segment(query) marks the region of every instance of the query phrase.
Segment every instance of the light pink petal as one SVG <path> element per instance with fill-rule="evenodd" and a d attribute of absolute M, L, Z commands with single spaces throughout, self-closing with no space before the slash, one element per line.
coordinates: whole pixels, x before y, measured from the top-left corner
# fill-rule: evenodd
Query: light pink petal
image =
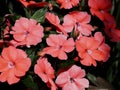
<path fill-rule="evenodd" d="M 8 47 L 3 49 L 2 53 L 2 57 L 6 60 L 8 61 L 12 61 L 16 60 L 17 56 L 17 51 L 15 47 L 11 46 Z"/>
<path fill-rule="evenodd" d="M 52 13 L 48 12 L 46 14 L 46 19 L 52 24 L 56 26 L 60 23 L 59 17 L 56 15 Z"/>
<path fill-rule="evenodd" d="M 48 82 L 48 78 L 46 74 L 44 72 L 41 67 L 36 64 L 34 68 L 34 71 L 45 83 Z"/>
<path fill-rule="evenodd" d="M 91 54 L 89 55 L 93 56 L 91 57 L 98 61 L 101 61 L 105 59 L 105 57 L 104 53 L 99 50 L 93 50 Z"/>
<path fill-rule="evenodd" d="M 70 15 L 75 19 L 76 19 L 76 22 L 82 23 L 86 24 L 84 23 L 89 23 L 91 18 L 89 14 L 86 12 L 74 11 L 69 13 L 71 14 Z"/>
<path fill-rule="evenodd" d="M 50 52 L 47 53 L 49 54 L 53 57 L 58 57 L 59 53 L 59 50 L 55 48 L 53 49 L 51 48 Z"/>
<path fill-rule="evenodd" d="M 17 59 L 19 56 L 19 58 L 23 57 L 21 58 L 26 58 L 27 56 L 27 54 L 25 53 L 26 52 L 21 49 L 17 49 Z"/>
<path fill-rule="evenodd" d="M 59 45 L 59 39 L 57 35 L 53 35 L 51 34 L 46 40 L 47 44 L 50 46 L 54 46 Z"/>
<path fill-rule="evenodd" d="M 74 27 L 76 22 L 75 21 L 75 20 L 72 16 L 68 14 L 69 15 L 65 15 L 63 19 L 63 26 L 66 32 L 71 32 L 72 31 Z"/>
<path fill-rule="evenodd" d="M 99 42 L 93 38 L 89 38 L 88 36 L 87 47 L 87 49 L 92 49 L 90 50 L 97 49 L 99 45 Z"/>
<path fill-rule="evenodd" d="M 50 80 L 49 78 L 49 82 L 51 85 L 51 90 L 57 90 L 57 86 L 56 85 L 51 78 Z"/>
<path fill-rule="evenodd" d="M 82 68 L 81 70 L 81 67 L 74 65 L 68 70 L 70 77 L 74 78 L 72 79 L 77 78 L 81 78 L 85 76 L 85 72 Z M 74 73 L 73 74 L 73 72 L 74 72 Z"/>
<path fill-rule="evenodd" d="M 93 64 L 95 66 L 98 64 L 96 62 L 90 55 L 86 54 L 86 57 L 81 60 L 80 59 L 81 64 L 85 65 L 86 66 L 91 66 Z"/>
<path fill-rule="evenodd" d="M 3 72 L 9 69 L 8 64 L 9 63 L 0 56 L 0 72 Z"/>
<path fill-rule="evenodd" d="M 45 56 L 43 55 L 48 54 L 54 56 L 52 57 L 57 57 L 58 55 L 58 51 L 57 53 L 58 49 L 59 48 L 53 47 L 46 47 L 46 49 L 45 47 L 41 53 L 41 55 Z M 56 53 L 55 54 L 55 52 L 56 52 Z"/>
<path fill-rule="evenodd" d="M 7 79 L 9 72 L 9 70 L 6 71 L 1 73 L 0 76 L 0 80 L 1 82 L 5 82 Z"/>
<path fill-rule="evenodd" d="M 77 6 L 80 0 L 71 0 L 71 2 L 73 6 Z"/>
<path fill-rule="evenodd" d="M 66 2 L 62 3 L 62 4 L 60 8 L 63 9 L 61 8 L 68 9 L 72 8 L 72 6 L 71 2 Z"/>
<path fill-rule="evenodd" d="M 17 61 L 15 65 L 15 71 L 14 72 L 16 76 L 24 76 L 25 74 L 29 69 L 31 65 L 31 61 L 30 58 L 24 58 L 26 59 L 22 58 L 18 60 Z"/>
<path fill-rule="evenodd" d="M 67 82 L 68 84 L 69 76 L 68 72 L 63 72 L 59 74 L 56 79 L 55 82 L 59 87 L 63 87 Z"/>
<path fill-rule="evenodd" d="M 29 27 L 29 19 L 22 17 L 18 20 L 18 24 L 22 24 L 21 25 L 24 29 L 28 29 Z"/>
<path fill-rule="evenodd" d="M 7 79 L 7 80 L 10 85 L 15 83 L 19 82 L 20 78 L 16 77 L 14 73 L 14 69 L 11 69 L 9 72 Z"/>
<path fill-rule="evenodd" d="M 13 35 L 14 39 L 17 41 L 23 41 L 27 36 L 22 32 L 23 33 L 18 33 Z"/>
<path fill-rule="evenodd" d="M 76 77 L 75 82 L 77 86 L 80 90 L 83 90 L 84 88 L 88 88 L 89 86 L 89 81 L 87 79 L 83 78 L 81 79 L 77 78 Z M 80 88 L 81 88 L 81 89 L 80 89 Z"/>
<path fill-rule="evenodd" d="M 81 33 L 86 36 L 92 35 L 91 34 L 94 29 L 90 24 L 82 24 L 81 22 L 80 27 L 79 25 L 77 29 L 79 30 L 80 34 Z"/>
<path fill-rule="evenodd" d="M 49 80 L 50 79 L 54 78 L 54 70 L 51 65 L 47 60 L 47 58 L 39 58 L 37 62 L 37 63 L 34 68 L 34 71 L 46 84 Z"/>
<path fill-rule="evenodd" d="M 96 40 L 98 40 L 100 44 L 104 42 L 104 37 L 101 32 L 96 32 L 94 36 Z"/>
<path fill-rule="evenodd" d="M 75 43 L 74 42 L 73 38 L 68 38 L 70 39 L 66 40 L 67 41 L 63 44 L 62 49 L 63 50 L 66 52 L 70 52 L 73 51 Z"/>
<path fill-rule="evenodd" d="M 67 60 L 67 58 L 68 58 L 66 53 L 62 50 L 59 50 L 58 53 L 58 58 L 61 60 Z"/>
<path fill-rule="evenodd" d="M 74 85 L 76 84 L 74 83 L 69 82 L 63 86 L 62 90 L 81 90 L 76 86 L 78 85 Z"/>

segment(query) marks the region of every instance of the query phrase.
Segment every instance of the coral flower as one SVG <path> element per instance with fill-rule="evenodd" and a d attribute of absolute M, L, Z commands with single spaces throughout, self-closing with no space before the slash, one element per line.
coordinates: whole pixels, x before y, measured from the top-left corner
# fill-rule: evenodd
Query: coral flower
<path fill-rule="evenodd" d="M 111 50 L 110 46 L 109 46 L 105 43 L 105 39 L 101 32 L 96 32 L 94 36 L 97 41 L 99 42 L 99 46 L 98 50 L 103 51 L 101 52 L 105 54 L 103 54 L 104 56 L 103 62 L 106 62 L 110 56 L 110 50 Z"/>
<path fill-rule="evenodd" d="M 16 22 L 14 26 L 12 28 L 13 31 L 11 31 L 11 34 L 13 34 L 13 36 L 16 42 L 19 42 L 17 43 L 18 45 L 16 46 L 21 45 L 27 45 L 25 46 L 30 47 L 30 45 L 36 45 L 42 41 L 42 37 L 44 36 L 43 31 L 43 27 L 38 23 L 37 22 L 37 21 L 33 19 L 29 19 L 22 17 L 18 20 L 16 20 Z"/>
<path fill-rule="evenodd" d="M 60 8 L 69 9 L 73 8 L 71 7 L 77 6 L 80 0 L 55 0 L 60 4 L 61 4 Z"/>
<path fill-rule="evenodd" d="M 67 30 L 67 28 L 65 28 L 60 24 L 60 20 L 58 16 L 52 13 L 48 12 L 46 14 L 46 18 L 50 23 L 56 27 L 57 31 L 57 32 L 61 33 L 61 32 L 67 36 L 67 33 L 71 31 Z"/>
<path fill-rule="evenodd" d="M 3 82 L 7 81 L 9 84 L 13 84 L 18 82 L 20 79 L 20 77 L 25 75 L 25 74 L 28 70 L 31 64 L 31 62 L 30 58 L 27 58 L 27 54 L 22 50 L 14 48 L 16 47 L 10 46 L 8 48 L 4 48 L 0 57 L 0 81 Z"/>
<path fill-rule="evenodd" d="M 58 86 L 63 88 L 61 89 L 64 90 L 86 90 L 84 89 L 89 87 L 89 82 L 85 77 L 84 79 L 85 73 L 86 72 L 82 69 L 80 69 L 82 68 L 75 65 L 74 64 L 71 68 L 64 72 L 62 72 L 57 76 L 56 81 L 55 81 Z"/>
<path fill-rule="evenodd" d="M 96 16 L 101 20 L 103 21 L 104 19 L 104 13 L 108 13 L 110 10 L 112 6 L 112 4 L 111 0 L 88 0 L 88 4 L 90 8 L 91 14 Z"/>
<path fill-rule="evenodd" d="M 78 52 L 80 58 L 81 58 L 80 62 L 84 65 L 89 66 L 91 66 L 92 63 L 95 67 L 97 65 L 95 60 L 99 61 L 103 61 L 105 59 L 104 54 L 102 51 L 98 50 L 99 46 L 99 44 L 100 44 L 98 40 L 97 40 L 93 37 L 88 37 L 82 36 L 80 39 L 76 40 L 76 49 Z"/>
<path fill-rule="evenodd" d="M 19 2 L 20 2 L 26 7 L 42 7 L 46 6 L 47 2 L 36 2 L 33 0 L 28 1 L 26 0 L 19 0 Z"/>
<path fill-rule="evenodd" d="M 112 30 L 116 28 L 116 22 L 114 17 L 110 14 L 106 13 L 105 15 L 104 13 L 104 21 L 103 21 L 105 28 L 104 30 L 107 36 L 108 35 L 110 38 L 111 36 L 111 31 L 114 31 Z"/>
<path fill-rule="evenodd" d="M 52 84 L 51 85 L 52 90 L 56 90 L 57 87 L 56 86 L 52 80 L 54 77 L 54 70 L 51 65 L 48 61 L 47 58 L 39 58 L 37 61 L 37 63 L 34 68 L 34 71 L 42 80 L 43 81 L 46 83 Z"/>
<path fill-rule="evenodd" d="M 77 32 L 79 32 L 79 35 L 82 35 L 80 34 L 85 35 L 87 36 L 91 34 L 91 31 L 95 30 L 94 29 L 89 23 L 91 19 L 90 15 L 86 12 L 72 11 L 74 12 L 69 12 L 71 13 L 64 16 L 64 21 L 63 26 L 69 30 L 67 31 L 71 31 L 74 27 L 74 31 Z"/>
<path fill-rule="evenodd" d="M 116 28 L 113 28 L 111 31 L 111 38 L 110 36 L 111 40 L 111 41 L 116 42 L 120 42 L 120 29 Z"/>
<path fill-rule="evenodd" d="M 67 36 L 59 34 L 57 35 L 51 34 L 47 39 L 46 41 L 49 47 L 44 48 L 42 52 L 43 56 L 44 54 L 48 54 L 54 57 L 57 57 L 61 60 L 66 60 L 67 58 L 67 54 L 65 53 L 68 53 L 72 51 L 73 51 L 74 47 L 74 42 L 73 38 L 71 38 L 67 39 Z"/>

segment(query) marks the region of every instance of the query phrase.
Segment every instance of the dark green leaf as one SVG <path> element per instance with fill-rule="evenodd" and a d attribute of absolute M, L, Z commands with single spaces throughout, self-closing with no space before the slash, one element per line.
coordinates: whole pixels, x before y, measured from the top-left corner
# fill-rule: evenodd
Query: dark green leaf
<path fill-rule="evenodd" d="M 26 79 L 25 77 L 22 81 L 25 85 L 27 87 L 32 89 L 33 90 L 38 90 L 38 86 L 37 85 L 34 81 L 32 76 L 28 75 L 27 74 Z"/>
<path fill-rule="evenodd" d="M 37 54 L 36 50 L 37 51 L 36 49 L 38 48 L 32 47 L 27 49 L 26 48 L 26 52 L 29 58 L 31 58 L 32 64 L 33 67 L 34 65 L 35 64 L 38 57 Z"/>
<path fill-rule="evenodd" d="M 47 8 L 43 8 L 38 10 L 32 15 L 34 16 L 30 17 L 36 20 L 41 23 L 43 23 L 45 19 L 45 15 L 47 11 Z"/>
<path fill-rule="evenodd" d="M 98 85 L 97 80 L 95 76 L 89 73 L 88 72 L 87 77 L 94 85 L 99 86 L 99 83 Z"/>
<path fill-rule="evenodd" d="M 68 60 L 64 62 L 58 65 L 60 66 L 58 67 L 62 68 L 70 66 L 74 64 L 76 62 L 73 60 Z"/>

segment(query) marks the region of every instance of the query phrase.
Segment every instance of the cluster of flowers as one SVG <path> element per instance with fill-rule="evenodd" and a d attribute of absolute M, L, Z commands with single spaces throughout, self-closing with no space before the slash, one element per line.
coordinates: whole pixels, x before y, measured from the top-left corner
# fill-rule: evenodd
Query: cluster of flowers
<path fill-rule="evenodd" d="M 80 68 L 81 67 L 74 64 L 66 70 L 64 70 L 58 74 L 56 75 L 55 76 L 55 71 L 50 62 L 48 57 L 47 59 L 47 55 L 49 55 L 60 60 L 64 60 L 64 61 L 69 59 L 68 54 L 69 53 L 75 51 L 79 54 L 74 55 L 76 56 L 75 61 L 80 63 L 85 66 L 97 66 L 97 61 L 104 62 L 106 62 L 110 56 L 110 49 L 109 45 L 105 43 L 105 38 L 101 32 L 102 31 L 95 31 L 95 27 L 90 24 L 91 19 L 91 15 L 95 15 L 97 17 L 103 22 L 105 27 L 104 30 L 106 34 L 110 37 L 111 41 L 118 42 L 120 41 L 120 30 L 117 29 L 114 17 L 109 12 L 112 6 L 112 1 L 110 0 L 88 0 L 88 5 L 90 9 L 91 14 L 85 11 L 77 11 L 79 10 L 72 11 L 67 14 L 63 16 L 63 20 L 61 21 L 58 15 L 53 12 L 49 11 L 45 13 L 45 18 L 47 23 L 49 23 L 50 27 L 54 27 L 56 31 L 55 32 L 57 33 L 53 34 L 48 34 L 48 38 L 47 36 L 46 41 L 47 46 L 42 49 L 39 53 L 39 58 L 36 63 L 34 67 L 34 73 L 38 75 L 42 80 L 44 82 L 53 90 L 55 90 L 59 87 L 60 87 L 64 90 L 84 90 L 84 89 L 89 87 L 89 81 L 85 78 L 85 70 Z M 7 26 L 4 31 L 4 39 L 5 37 L 9 38 L 8 34 L 12 35 L 13 39 L 8 42 L 7 47 L 3 47 L 5 42 L 4 40 L 0 40 L 0 48 L 4 48 L 3 49 L 0 56 L 0 81 L 3 82 L 7 81 L 9 84 L 13 84 L 18 82 L 22 76 L 24 76 L 31 66 L 32 63 L 26 52 L 21 48 L 25 46 L 28 48 L 31 48 L 31 46 L 35 46 L 38 44 L 43 43 L 42 40 L 45 36 L 45 31 L 44 26 L 43 26 L 35 20 L 31 18 L 29 19 L 25 17 L 20 17 L 11 28 L 10 23 L 8 21 Z M 74 7 L 77 7 L 80 2 L 82 1 L 78 0 L 56 0 L 56 3 L 60 5 L 60 9 L 70 9 Z M 25 0 L 19 0 L 26 8 L 32 6 L 39 7 L 43 7 L 47 5 L 49 4 L 46 2 L 36 2 L 33 0 L 29 1 Z M 20 48 L 18 47 L 23 46 Z"/>

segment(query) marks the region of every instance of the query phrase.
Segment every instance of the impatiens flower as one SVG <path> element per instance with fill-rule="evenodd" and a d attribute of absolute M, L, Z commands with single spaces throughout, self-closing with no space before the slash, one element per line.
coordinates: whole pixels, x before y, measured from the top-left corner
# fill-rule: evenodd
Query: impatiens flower
<path fill-rule="evenodd" d="M 68 53 L 72 51 L 73 51 L 74 47 L 74 42 L 73 38 L 68 38 L 67 40 L 67 36 L 60 34 L 56 35 L 53 34 L 49 35 L 49 36 L 46 40 L 47 43 L 49 47 L 44 48 L 42 52 L 43 56 L 44 54 L 48 54 L 52 56 L 53 57 L 57 57 L 61 60 L 66 60 L 68 58 L 66 53 Z"/>
<path fill-rule="evenodd" d="M 46 6 L 47 2 L 36 2 L 33 0 L 27 1 L 29 0 L 17 0 L 20 2 L 26 7 L 42 7 Z"/>
<path fill-rule="evenodd" d="M 15 48 L 16 47 L 10 46 L 8 47 L 3 49 L 2 53 L 0 57 L 0 81 L 3 82 L 7 81 L 9 84 L 13 84 L 18 82 L 19 81 L 21 76 L 24 76 L 27 71 L 28 71 L 31 64 L 31 62 L 30 58 L 27 57 L 27 55 L 23 50 Z"/>
<path fill-rule="evenodd" d="M 103 22 L 105 27 L 104 30 L 106 34 L 106 35 L 110 37 L 111 41 L 116 42 L 120 42 L 120 30 L 117 28 L 115 19 L 112 15 L 108 14 L 105 14 L 104 17 L 105 18 Z"/>
<path fill-rule="evenodd" d="M 37 61 L 37 63 L 34 68 L 34 71 L 42 80 L 43 81 L 46 83 L 49 83 L 51 86 L 52 90 L 56 90 L 56 88 L 57 88 L 52 79 L 54 78 L 54 70 L 51 65 L 48 61 L 47 58 L 39 58 Z"/>
<path fill-rule="evenodd" d="M 90 15 L 86 12 L 74 11 L 73 12 L 69 12 L 71 13 L 64 16 L 64 23 L 63 24 L 64 28 L 67 28 L 69 32 L 70 31 L 74 28 L 74 32 L 79 32 L 79 35 L 82 35 L 80 34 L 85 35 L 87 36 L 91 34 L 91 31 L 95 30 L 94 29 L 89 23 L 91 19 Z"/>
<path fill-rule="evenodd" d="M 106 13 L 105 15 L 104 13 L 104 21 L 103 22 L 105 27 L 104 30 L 107 36 L 111 37 L 111 33 L 112 29 L 116 28 L 116 22 L 114 17 L 110 14 Z"/>
<path fill-rule="evenodd" d="M 113 28 L 111 31 L 111 38 L 110 36 L 111 40 L 111 41 L 116 42 L 120 42 L 120 29 L 116 28 Z"/>
<path fill-rule="evenodd" d="M 105 59 L 104 54 L 101 50 L 98 49 L 100 44 L 100 42 L 93 37 L 87 37 L 84 36 L 80 37 L 80 39 L 76 40 L 76 49 L 78 52 L 79 57 L 81 58 L 80 62 L 82 62 L 80 63 L 87 66 L 91 66 L 92 63 L 95 67 L 97 65 L 95 60 L 99 61 L 103 61 Z"/>
<path fill-rule="evenodd" d="M 70 9 L 75 6 L 77 6 L 80 0 L 55 0 L 60 4 L 61 4 L 60 8 L 62 9 L 62 8 L 66 9 Z"/>
<path fill-rule="evenodd" d="M 46 14 L 46 19 L 52 24 L 56 27 L 58 33 L 59 31 L 61 34 L 61 32 L 67 36 L 67 34 L 69 31 L 70 30 L 65 30 L 65 28 L 60 24 L 60 20 L 58 16 L 52 13 L 48 12 Z"/>
<path fill-rule="evenodd" d="M 30 45 L 36 45 L 42 41 L 42 37 L 44 36 L 43 32 L 43 28 L 37 21 L 33 19 L 29 19 L 22 17 L 18 20 L 16 20 L 15 24 L 12 28 L 13 32 L 12 30 L 11 35 L 12 33 L 15 40 L 17 43 L 17 45 L 15 46 L 22 45 L 27 45 L 25 46 L 30 47 Z"/>
<path fill-rule="evenodd" d="M 110 46 L 109 46 L 105 43 L 105 39 L 101 32 L 96 32 L 94 36 L 97 41 L 99 42 L 99 46 L 98 50 L 102 51 L 102 52 L 104 56 L 103 62 L 106 62 L 110 56 Z"/>
<path fill-rule="evenodd" d="M 96 16 L 101 20 L 103 21 L 104 19 L 104 13 L 108 13 L 110 10 L 112 6 L 112 4 L 111 0 L 88 0 L 88 4 L 90 8 L 91 14 Z"/>
<path fill-rule="evenodd" d="M 85 77 L 84 79 L 85 73 L 86 72 L 82 69 L 80 69 L 82 68 L 75 65 L 74 64 L 71 68 L 64 72 L 61 72 L 57 77 L 55 83 L 60 87 L 62 87 L 62 90 L 86 90 L 84 89 L 89 87 L 89 82 Z"/>

